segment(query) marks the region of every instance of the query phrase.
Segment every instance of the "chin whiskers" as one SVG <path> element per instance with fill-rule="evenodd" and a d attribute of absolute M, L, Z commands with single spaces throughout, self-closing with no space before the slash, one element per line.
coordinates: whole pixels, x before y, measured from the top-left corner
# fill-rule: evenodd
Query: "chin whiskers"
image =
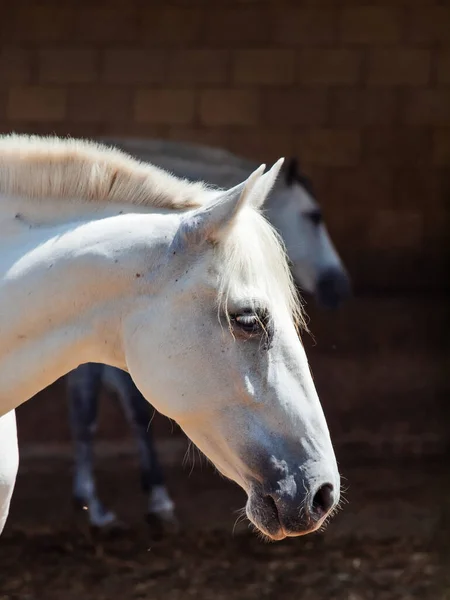
<path fill-rule="evenodd" d="M 244 507 L 239 509 L 238 509 L 234 512 L 238 515 L 234 523 L 232 530 L 232 536 L 234 536 L 236 528 L 240 523 L 244 522 L 247 517 L 246 514 L 246 508 Z"/>

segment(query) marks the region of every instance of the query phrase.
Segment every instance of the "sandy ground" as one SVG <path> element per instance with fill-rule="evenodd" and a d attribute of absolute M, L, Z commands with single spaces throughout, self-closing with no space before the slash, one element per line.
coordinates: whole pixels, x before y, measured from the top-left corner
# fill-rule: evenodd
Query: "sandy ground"
<path fill-rule="evenodd" d="M 52 458 L 34 449 L 22 452 L 22 463 L 10 518 L 0 543 L 0 600 L 76 600 L 131 599 L 174 600 L 189 598 L 221 600 L 271 598 L 275 599 L 332 600 L 450 599 L 450 584 L 445 580 L 450 567 L 446 545 L 450 527 L 446 505 L 450 495 L 448 470 L 444 461 L 385 464 L 375 463 L 341 465 L 347 502 L 325 532 L 278 543 L 263 543 L 243 522 L 235 526 L 236 512 L 245 502 L 244 494 L 233 484 L 224 480 L 207 465 L 181 465 L 182 449 L 178 448 L 166 462 L 167 484 L 176 502 L 182 531 L 159 540 L 154 538 L 144 519 L 144 499 L 139 490 L 136 462 L 130 453 L 101 452 L 97 464 L 102 496 L 130 528 L 112 538 L 90 533 L 82 514 L 74 512 L 70 495 L 71 462 L 69 451 L 54 452 Z"/>

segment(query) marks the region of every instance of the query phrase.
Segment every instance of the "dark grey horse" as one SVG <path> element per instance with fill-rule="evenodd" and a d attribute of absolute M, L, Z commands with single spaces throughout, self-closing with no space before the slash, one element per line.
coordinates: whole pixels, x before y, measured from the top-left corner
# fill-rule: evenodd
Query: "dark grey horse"
<path fill-rule="evenodd" d="M 166 488 L 163 473 L 154 444 L 151 428 L 151 418 L 152 408 L 136 387 L 128 373 L 116 368 L 96 363 L 89 363 L 80 366 L 67 375 L 67 381 L 70 411 L 70 424 L 75 446 L 75 470 L 73 482 L 73 495 L 77 506 L 86 510 L 91 526 L 101 529 L 107 527 L 116 526 L 119 522 L 115 514 L 104 506 L 98 497 L 94 478 L 93 441 L 97 424 L 98 402 L 102 385 L 116 393 L 137 441 L 140 466 L 141 486 L 144 493 L 148 495 L 147 518 L 152 525 L 159 530 L 178 527 L 173 503 Z"/>

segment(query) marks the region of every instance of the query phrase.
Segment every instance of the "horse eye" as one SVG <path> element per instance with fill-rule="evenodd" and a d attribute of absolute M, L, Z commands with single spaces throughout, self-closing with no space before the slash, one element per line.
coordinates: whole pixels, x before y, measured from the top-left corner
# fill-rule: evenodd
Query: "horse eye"
<path fill-rule="evenodd" d="M 269 329 L 269 316 L 267 310 L 257 310 L 249 308 L 238 313 L 230 315 L 230 318 L 235 328 L 235 329 L 250 335 L 255 335 L 270 334 Z"/>
<path fill-rule="evenodd" d="M 256 314 L 243 314 L 234 316 L 234 320 L 239 327 L 244 331 L 248 333 L 257 333 L 262 330 L 262 324 L 259 318 Z"/>
<path fill-rule="evenodd" d="M 315 225 L 317 226 L 321 224 L 323 220 L 323 218 L 322 214 L 320 210 L 314 210 L 307 213 L 306 212 L 306 217 Z"/>

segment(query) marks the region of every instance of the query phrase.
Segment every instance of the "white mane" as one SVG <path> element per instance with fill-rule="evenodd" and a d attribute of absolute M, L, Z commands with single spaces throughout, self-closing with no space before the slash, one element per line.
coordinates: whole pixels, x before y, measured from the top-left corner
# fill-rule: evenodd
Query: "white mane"
<path fill-rule="evenodd" d="M 160 168 L 133 158 L 126 153 L 91 141 L 22 135 L 12 135 L 0 136 L 0 196 L 13 196 L 36 201 L 51 198 L 62 200 L 136 205 L 175 210 L 186 210 L 199 207 L 211 198 L 211 188 L 201 182 L 193 183 L 174 176 Z M 248 207 L 243 209 L 231 235 L 227 236 L 225 242 L 218 244 L 216 250 L 220 257 L 220 299 L 225 303 L 234 281 L 243 281 L 251 288 L 255 288 L 265 295 L 269 304 L 275 307 L 281 302 L 286 304 L 297 324 L 304 324 L 297 294 L 281 239 L 270 224 L 256 209 Z"/>
<path fill-rule="evenodd" d="M 36 200 L 43 198 L 54 198 L 71 200 L 82 199 L 86 201 L 104 203 L 121 203 L 179 210 L 199 207 L 206 196 L 207 185 L 199 182 L 193 183 L 176 177 L 153 165 L 142 162 L 119 150 L 90 141 L 52 137 L 45 137 L 12 134 L 0 137 L 0 195 L 18 196 Z"/>

